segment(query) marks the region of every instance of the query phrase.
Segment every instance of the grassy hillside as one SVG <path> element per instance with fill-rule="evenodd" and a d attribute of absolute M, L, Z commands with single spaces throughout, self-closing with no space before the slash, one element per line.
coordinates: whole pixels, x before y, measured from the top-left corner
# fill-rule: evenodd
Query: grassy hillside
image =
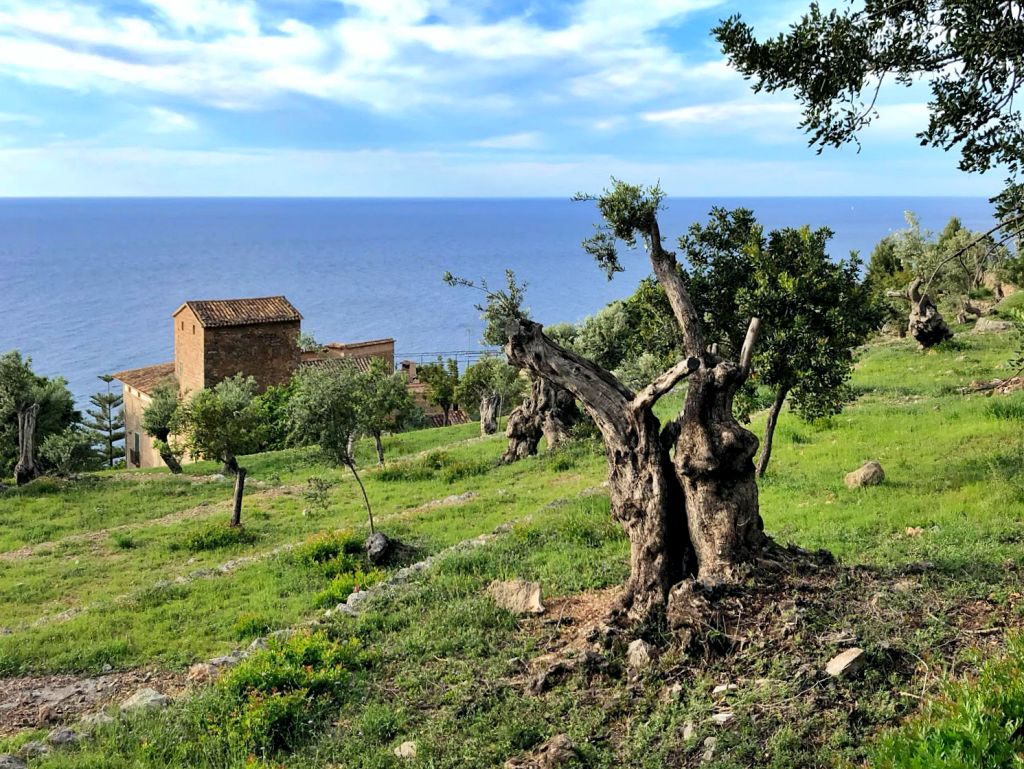
<path fill-rule="evenodd" d="M 949 678 L 967 675 L 1000 653 L 1007 633 L 1021 623 L 1024 555 L 1024 393 L 997 397 L 1007 418 L 994 418 L 992 397 L 956 394 L 968 381 L 1004 375 L 1012 336 L 962 334 L 942 349 L 924 354 L 905 341 L 882 342 L 863 351 L 853 380 L 858 399 L 834 420 L 809 426 L 784 413 L 760 501 L 767 529 L 777 540 L 832 551 L 839 564 L 768 582 L 765 595 L 750 602 L 750 616 L 694 656 L 668 650 L 650 671 L 632 677 L 624 665 L 626 637 L 610 642 L 598 667 L 577 666 L 544 693 L 529 691 L 539 657 L 588 646 L 579 634 L 625 575 L 626 542 L 608 515 L 603 459 L 596 444 L 583 443 L 508 467 L 496 466 L 504 441 L 474 438 L 475 425 L 394 436 L 389 442 L 389 468 L 366 472 L 379 527 L 408 544 L 407 563 L 511 523 L 481 547 L 451 551 L 430 568 L 356 617 L 334 616 L 315 635 L 298 637 L 246 661 L 218 686 L 201 690 L 163 714 L 124 719 L 99 731 L 96 742 L 37 761 L 45 767 L 407 766 L 488 767 L 529 751 L 556 733 L 566 732 L 580 749 L 580 766 L 836 767 L 864 761 L 879 735 L 931 699 Z M 178 478 L 159 471 L 104 474 L 68 485 L 45 480 L 0 496 L 0 674 L 89 673 L 148 665 L 181 674 L 190 664 L 247 644 L 251 638 L 315 618 L 352 588 L 387 577 L 344 555 L 346 536 L 365 533 L 365 515 L 352 480 L 303 450 L 245 458 L 251 476 L 242 541 L 223 536 L 231 484 L 214 476 L 215 466 L 197 465 Z M 539 618 L 518 619 L 495 607 L 484 590 L 492 578 L 541 579 L 549 612 Z M 868 652 L 866 670 L 850 678 L 830 679 L 820 671 L 830 656 L 854 641 Z M 880 488 L 846 490 L 842 475 L 870 459 L 880 460 L 888 476 Z M 304 495 L 310 475 L 332 482 L 326 510 Z M 393 748 L 414 740 L 418 756 L 399 760 Z M 725 728 L 708 719 L 726 711 L 734 718 Z M 718 683 L 737 687 L 713 694 Z"/>

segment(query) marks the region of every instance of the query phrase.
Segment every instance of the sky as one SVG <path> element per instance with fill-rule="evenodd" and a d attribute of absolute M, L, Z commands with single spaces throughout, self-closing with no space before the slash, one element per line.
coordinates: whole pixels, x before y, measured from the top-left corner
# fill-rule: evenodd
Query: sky
<path fill-rule="evenodd" d="M 913 134 L 927 124 L 926 89 L 894 87 L 883 92 L 877 122 L 863 134 L 862 146 L 815 153 L 798 127 L 799 110 L 791 96 L 753 94 L 747 81 L 729 67 L 709 32 L 720 19 L 739 12 L 761 36 L 781 32 L 808 3 L 704 0 L 0 0 L 0 196 L 567 196 L 578 190 L 597 191 L 612 175 L 634 182 L 659 182 L 670 195 L 990 195 L 1000 188 L 999 176 L 968 176 L 956 170 L 956 155 L 920 146 Z"/>

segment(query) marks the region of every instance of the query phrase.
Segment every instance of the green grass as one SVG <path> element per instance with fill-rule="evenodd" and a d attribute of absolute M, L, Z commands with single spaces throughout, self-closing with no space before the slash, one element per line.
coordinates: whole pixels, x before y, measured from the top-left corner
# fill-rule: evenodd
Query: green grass
<path fill-rule="evenodd" d="M 559 731 L 578 743 L 585 766 L 821 767 L 862 765 L 867 759 L 898 769 L 937 767 L 951 741 L 964 745 L 964 766 L 1009 767 L 1020 702 L 1021 645 L 1011 643 L 1004 661 L 982 662 L 1000 651 L 1001 626 L 1021 624 L 1024 563 L 1024 396 L 958 395 L 963 384 L 1002 375 L 1014 335 L 960 335 L 955 343 L 925 354 L 906 341 L 881 342 L 862 351 L 852 383 L 859 398 L 837 417 L 811 425 L 783 413 L 771 465 L 759 491 L 766 528 L 778 540 L 832 551 L 842 563 L 834 600 L 810 587 L 795 597 L 801 620 L 789 653 L 749 653 L 692 661 L 669 649 L 652 674 L 631 682 L 622 674 L 626 638 L 606 650 L 608 669 L 588 676 L 579 671 L 543 696 L 525 696 L 521 663 L 553 648 L 557 616 L 523 622 L 498 609 L 484 594 L 490 580 L 517 577 L 542 580 L 546 599 L 617 585 L 626 576 L 628 544 L 608 514 L 604 458 L 593 443 L 581 443 L 509 466 L 496 464 L 505 444 L 500 436 L 476 441 L 476 424 L 390 437 L 388 467 L 372 470 L 372 445 L 358 447 L 379 527 L 408 546 L 413 560 L 515 521 L 487 545 L 450 553 L 431 570 L 355 617 L 333 617 L 317 644 L 361 650 L 345 664 L 341 687 L 325 691 L 299 674 L 279 649 L 260 655 L 233 677 L 161 715 L 121 719 L 80 750 L 57 753 L 38 763 L 43 767 L 154 767 L 189 766 L 491 767 L 531 749 Z M 155 664 L 175 670 L 247 643 L 251 638 L 305 621 L 384 576 L 360 560 L 366 515 L 352 478 L 301 450 L 244 458 L 252 479 L 243 518 L 246 540 L 220 541 L 229 514 L 230 482 L 205 481 L 214 465 L 194 466 L 180 479 L 159 471 L 108 475 L 76 485 L 43 484 L 0 496 L 1 552 L 52 539 L 55 546 L 0 563 L 0 604 L 9 634 L 0 635 L 0 671 L 77 672 Z M 821 680 L 815 672 L 837 648 L 821 638 L 842 628 L 853 632 L 872 660 L 864 673 L 848 681 Z M 883 463 L 887 481 L 877 488 L 848 490 L 842 476 L 871 458 Z M 737 722 L 727 730 L 709 725 L 715 683 L 738 682 L 728 700 Z M 307 479 L 314 475 L 328 482 L 326 508 L 305 516 Z M 253 683 L 278 665 L 294 677 L 266 691 Z M 417 741 L 418 758 L 401 763 L 392 750 L 405 739 Z M 665 679 L 684 684 L 678 699 L 661 696 Z M 663 418 L 680 407 L 676 394 L 658 405 Z M 713 760 L 701 763 L 707 737 L 719 740 Z M 456 504 L 426 504 L 470 492 Z M 968 633 L 959 615 L 976 612 Z M 251 558 L 222 573 L 218 565 Z M 312 715 L 305 724 L 294 718 L 304 708 Z M 763 429 L 763 413 L 750 428 Z"/>

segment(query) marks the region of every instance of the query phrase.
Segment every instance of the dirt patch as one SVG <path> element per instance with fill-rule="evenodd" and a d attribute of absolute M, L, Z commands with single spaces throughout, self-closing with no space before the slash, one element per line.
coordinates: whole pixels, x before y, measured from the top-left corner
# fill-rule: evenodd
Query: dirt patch
<path fill-rule="evenodd" d="M 85 715 L 102 709 L 108 705 L 121 702 L 140 688 L 148 687 L 174 697 L 186 688 L 184 674 L 156 669 L 135 669 L 109 673 L 94 677 L 80 677 L 65 675 L 22 676 L 0 679 L 0 736 L 8 736 L 28 728 L 45 728 L 59 724 L 73 723 Z"/>

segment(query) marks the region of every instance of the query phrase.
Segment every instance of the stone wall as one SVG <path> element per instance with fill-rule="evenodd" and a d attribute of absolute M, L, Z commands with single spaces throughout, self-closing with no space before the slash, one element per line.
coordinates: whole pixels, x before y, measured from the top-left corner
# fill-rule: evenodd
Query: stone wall
<path fill-rule="evenodd" d="M 173 318 L 174 324 L 174 350 L 175 372 L 179 385 L 179 391 L 183 394 L 189 392 L 197 392 L 206 386 L 204 355 L 204 347 L 207 331 L 201 324 L 194 313 L 188 306 L 184 306 Z"/>
<path fill-rule="evenodd" d="M 205 349 L 203 371 L 204 386 L 211 387 L 224 379 L 240 373 L 254 377 L 261 392 L 270 386 L 286 384 L 300 364 L 300 353 L 297 342 L 300 331 L 300 322 L 295 321 L 238 326 L 206 328 L 203 338 Z"/>

